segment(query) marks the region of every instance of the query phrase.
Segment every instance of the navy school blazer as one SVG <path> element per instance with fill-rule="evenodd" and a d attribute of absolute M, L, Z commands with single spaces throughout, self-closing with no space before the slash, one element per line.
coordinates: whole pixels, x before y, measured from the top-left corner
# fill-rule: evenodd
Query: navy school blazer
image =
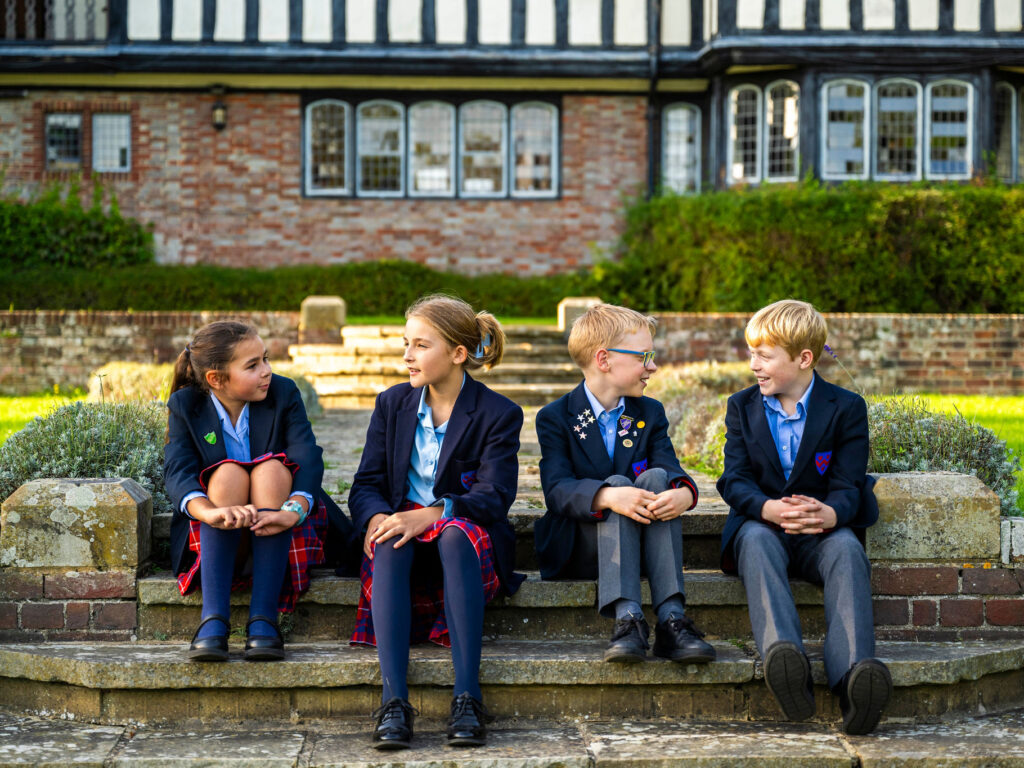
<path fill-rule="evenodd" d="M 518 455 L 523 418 L 521 407 L 467 375 L 451 414 L 441 447 L 433 491 L 436 499 L 452 499 L 452 515 L 470 520 L 486 529 L 490 535 L 501 585 L 507 594 L 514 593 L 525 576 L 514 573 L 515 534 L 507 519 L 509 510 L 516 496 L 518 481 Z M 390 515 L 400 508 L 406 499 L 407 478 L 418 420 L 417 414 L 422 390 L 402 382 L 386 390 L 377 397 L 359 467 L 349 493 L 349 507 L 357 534 L 363 538 L 371 518 L 377 513 Z"/>
<path fill-rule="evenodd" d="M 293 477 L 293 489 L 309 493 L 325 503 L 330 524 L 325 550 L 328 563 L 340 562 L 344 569 L 354 572 L 358 567 L 354 554 L 355 541 L 351 523 L 321 486 L 324 468 L 321 449 L 317 444 L 297 387 L 292 380 L 274 374 L 265 399 L 249 403 L 249 437 L 252 456 L 282 452 L 299 466 Z M 202 470 L 227 458 L 221 423 L 209 394 L 193 387 L 186 387 L 173 393 L 169 399 L 168 440 L 164 450 L 164 480 L 173 508 L 171 528 L 171 557 L 173 572 L 179 575 L 191 566 L 194 556 L 188 548 L 189 519 L 181 510 L 181 500 L 190 492 L 203 490 L 198 480 Z M 204 436 L 213 432 L 217 437 L 212 444 Z"/>
<path fill-rule="evenodd" d="M 814 385 L 807 406 L 807 421 L 789 480 L 785 477 L 764 409 L 764 401 L 757 384 L 729 397 L 727 410 L 724 471 L 717 483 L 717 489 L 730 510 L 721 538 L 721 568 L 729 574 L 737 571 L 731 542 L 745 520 L 762 521 L 761 508 L 766 501 L 797 493 L 817 498 L 835 509 L 837 516 L 836 528 L 847 526 L 856 529 L 859 536 L 878 519 L 878 507 L 872 490 L 875 480 L 866 474 L 869 444 L 866 404 L 861 396 L 830 383 L 815 372 Z"/>
<path fill-rule="evenodd" d="M 608 515 L 607 509 L 595 516 L 591 509 L 594 497 L 610 475 L 617 474 L 634 480 L 647 469 L 660 468 L 666 470 L 670 483 L 688 485 L 697 500 L 697 486 L 680 466 L 668 434 L 668 422 L 662 403 L 647 397 L 626 397 L 623 416 L 633 420 L 626 436 L 616 436 L 613 458 L 609 459 L 596 418 L 582 384 L 540 410 L 535 421 L 542 454 L 540 472 L 547 512 L 534 526 L 534 536 L 542 578 L 556 578 L 570 559 L 579 525 L 598 523 Z M 631 448 L 624 445 L 626 440 L 633 442 Z"/>

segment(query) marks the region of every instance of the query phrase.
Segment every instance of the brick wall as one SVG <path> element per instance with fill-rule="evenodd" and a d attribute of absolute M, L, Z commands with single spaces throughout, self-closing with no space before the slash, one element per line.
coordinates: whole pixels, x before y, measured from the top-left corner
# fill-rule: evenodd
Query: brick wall
<path fill-rule="evenodd" d="M 855 379 L 858 386 L 868 392 L 881 393 L 926 391 L 958 393 L 1024 394 L 1024 315 L 828 314 L 829 344 Z M 745 313 L 700 314 L 696 313 L 661 313 L 656 344 L 659 362 L 675 363 L 708 360 L 726 361 L 747 359 L 743 329 L 750 315 Z M 844 386 L 851 386 L 848 376 L 825 353 L 820 367 L 824 376 Z"/>
<path fill-rule="evenodd" d="M 0 393 L 28 393 L 52 388 L 55 383 L 65 387 L 87 387 L 90 372 L 111 361 L 166 362 L 175 360 L 194 331 L 204 324 L 218 319 L 243 319 L 255 324 L 267 346 L 272 359 L 287 358 L 287 346 L 296 342 L 299 312 L 265 312 L 240 314 L 205 312 L 153 312 L 133 313 L 69 311 L 0 311 Z"/>
<path fill-rule="evenodd" d="M 228 128 L 217 133 L 209 122 L 214 96 L 206 93 L 32 91 L 25 100 L 0 100 L 0 165 L 6 166 L 6 182 L 30 188 L 48 180 L 43 168 L 42 121 L 46 111 L 129 109 L 133 116 L 132 173 L 103 175 L 103 182 L 116 191 L 123 213 L 154 224 L 159 261 L 169 263 L 213 263 L 236 266 L 353 262 L 388 258 L 410 260 L 436 268 L 472 273 L 497 271 L 540 274 L 570 269 L 588 261 L 593 247 L 611 247 L 622 229 L 622 196 L 646 187 L 646 96 L 568 95 L 561 100 L 561 198 L 556 200 L 408 200 L 303 198 L 301 189 L 302 121 L 299 93 L 240 93 L 223 97 L 228 109 Z"/>

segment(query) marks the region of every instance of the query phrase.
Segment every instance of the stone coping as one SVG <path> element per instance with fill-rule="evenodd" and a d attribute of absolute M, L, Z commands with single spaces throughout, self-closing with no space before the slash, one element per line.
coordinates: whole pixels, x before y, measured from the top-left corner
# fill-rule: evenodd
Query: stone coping
<path fill-rule="evenodd" d="M 184 642 L 168 643 L 57 643 L 0 645 L 0 676 L 102 689 L 251 689 L 336 688 L 380 684 L 379 664 L 374 649 L 339 643 L 289 644 L 285 662 L 258 664 L 258 672 L 241 658 L 241 645 L 233 645 L 231 659 L 225 664 L 199 664 L 186 661 Z M 724 685 L 745 683 L 761 677 L 761 666 L 749 644 L 714 643 L 719 659 L 712 664 L 677 664 L 655 658 L 636 665 L 611 665 L 602 661 L 605 641 L 502 641 L 485 643 L 481 663 L 482 685 Z M 957 643 L 879 642 L 876 656 L 889 665 L 895 686 L 948 685 L 1024 668 L 1024 641 L 982 641 Z M 410 685 L 451 685 L 450 650 L 430 645 L 412 648 L 408 678 Z M 820 644 L 807 644 L 815 682 L 822 686 L 825 680 Z"/>

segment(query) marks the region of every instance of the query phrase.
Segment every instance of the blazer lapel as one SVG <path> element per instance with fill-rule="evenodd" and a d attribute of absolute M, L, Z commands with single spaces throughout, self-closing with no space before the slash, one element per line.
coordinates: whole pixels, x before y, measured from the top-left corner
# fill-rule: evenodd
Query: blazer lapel
<path fill-rule="evenodd" d="M 405 497 L 405 489 L 418 420 L 417 413 L 422 389 L 412 388 L 398 411 L 395 422 L 395 449 L 390 459 L 393 470 L 390 474 L 392 482 L 392 493 L 399 502 Z"/>
<path fill-rule="evenodd" d="M 785 483 L 785 477 L 774 440 L 766 417 L 763 397 L 759 392 L 755 392 L 748 403 L 747 408 L 748 423 L 753 434 L 753 443 L 758 446 L 781 481 Z"/>
<path fill-rule="evenodd" d="M 582 383 L 569 395 L 567 421 L 571 437 L 578 442 L 596 470 L 605 478 L 613 473 L 613 461 L 608 457 L 597 421 L 597 415 L 593 412 Z"/>
<path fill-rule="evenodd" d="M 473 413 L 476 407 L 480 385 L 466 373 L 465 381 L 452 410 L 442 443 L 435 477 L 442 477 L 443 471 L 451 457 L 462 436 L 471 422 Z"/>
<path fill-rule="evenodd" d="M 268 392 L 267 398 L 262 401 L 249 403 L 249 438 L 251 459 L 268 452 L 271 428 L 273 423 L 275 409 L 275 405 L 272 399 L 272 395 Z"/>
<path fill-rule="evenodd" d="M 210 394 L 199 394 L 194 407 L 196 438 L 200 447 L 205 467 L 211 466 L 219 462 L 226 460 L 227 456 L 221 423 Z M 208 438 L 212 435 L 213 442 Z"/>
<path fill-rule="evenodd" d="M 639 436 L 634 436 L 633 432 L 638 431 L 636 427 L 637 422 L 643 419 L 643 411 L 640 399 L 627 397 L 621 418 L 628 418 L 631 422 L 627 435 L 621 437 L 618 433 L 622 430 L 621 420 L 616 422 L 615 429 L 615 438 L 613 456 L 614 462 L 614 473 L 619 474 L 631 479 L 635 479 L 632 467 L 634 455 L 639 448 Z M 624 444 L 627 439 L 633 444 L 628 447 Z"/>
<path fill-rule="evenodd" d="M 807 418 L 803 433 L 790 477 L 790 481 L 794 481 L 799 477 L 807 463 L 811 460 L 815 449 L 828 426 L 831 422 L 836 409 L 834 392 L 831 385 L 815 373 L 814 386 L 807 404 Z"/>

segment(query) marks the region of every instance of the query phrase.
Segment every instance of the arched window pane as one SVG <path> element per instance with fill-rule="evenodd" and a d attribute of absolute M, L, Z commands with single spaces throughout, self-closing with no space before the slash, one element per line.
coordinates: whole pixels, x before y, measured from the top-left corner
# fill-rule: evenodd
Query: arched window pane
<path fill-rule="evenodd" d="M 1000 83 L 996 86 L 994 102 L 994 120 L 996 173 L 1000 179 L 1010 182 L 1014 181 L 1014 166 L 1013 162 L 1015 117 L 1014 102 L 1014 90 L 1007 83 Z"/>
<path fill-rule="evenodd" d="M 461 194 L 468 196 L 483 196 L 502 195 L 505 190 L 505 147 L 506 113 L 504 106 L 493 102 L 471 102 L 461 107 Z"/>
<path fill-rule="evenodd" d="M 371 102 L 359 106 L 357 147 L 359 160 L 358 170 L 359 178 L 358 189 L 360 193 L 398 194 L 402 192 L 403 118 L 400 105 L 384 102 Z"/>
<path fill-rule="evenodd" d="M 892 82 L 879 85 L 877 93 L 876 144 L 876 174 L 889 177 L 915 178 L 918 174 L 918 87 L 912 83 Z"/>
<path fill-rule="evenodd" d="M 349 187 L 348 167 L 347 162 L 349 108 L 342 102 L 325 102 L 311 105 L 307 113 L 308 129 L 307 139 L 308 143 L 309 184 L 308 191 L 327 190 L 338 192 L 347 192 Z"/>
<path fill-rule="evenodd" d="M 767 157 L 766 178 L 771 179 L 793 179 L 798 176 L 799 128 L 799 88 L 793 83 L 780 83 L 770 87 L 767 93 L 766 111 L 767 133 Z"/>
<path fill-rule="evenodd" d="M 842 178 L 861 177 L 865 175 L 865 107 L 866 87 L 859 83 L 841 82 L 828 85 L 826 89 L 826 109 L 827 113 L 824 170 L 825 177 Z"/>
<path fill-rule="evenodd" d="M 729 182 L 759 181 L 758 159 L 759 155 L 759 94 L 757 89 L 746 87 L 736 89 L 731 92 L 731 160 L 729 175 Z"/>
<path fill-rule="evenodd" d="M 928 171 L 931 177 L 968 176 L 970 172 L 968 129 L 969 105 L 969 87 L 962 83 L 939 83 L 931 87 L 928 151 L 929 152 Z"/>
<path fill-rule="evenodd" d="M 667 189 L 679 193 L 699 191 L 700 171 L 700 114 L 696 107 L 686 105 L 676 105 L 666 108 L 663 118 L 663 186 Z"/>
<path fill-rule="evenodd" d="M 450 105 L 437 102 L 412 105 L 409 112 L 409 132 L 410 194 L 446 196 L 454 193 L 453 170 L 453 156 L 454 108 Z"/>
<path fill-rule="evenodd" d="M 512 133 L 514 156 L 514 179 L 513 194 L 524 196 L 536 195 L 545 196 L 555 194 L 554 164 L 556 135 L 555 120 L 557 113 L 553 106 L 541 104 L 528 104 L 513 108 Z"/>

